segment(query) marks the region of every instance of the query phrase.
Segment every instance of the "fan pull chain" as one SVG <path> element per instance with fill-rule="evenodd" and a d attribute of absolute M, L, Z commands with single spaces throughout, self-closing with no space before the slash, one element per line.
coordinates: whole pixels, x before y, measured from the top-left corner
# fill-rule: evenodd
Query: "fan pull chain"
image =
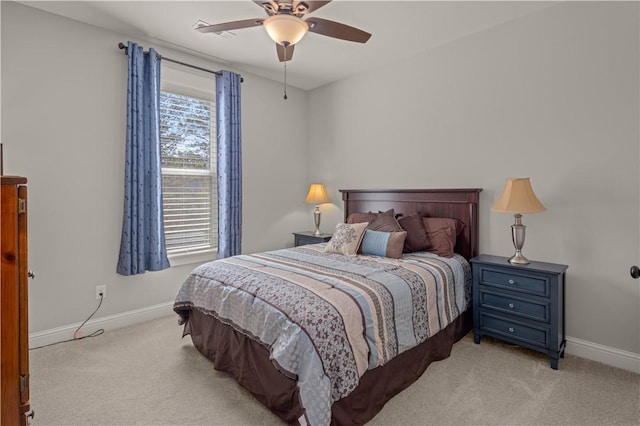
<path fill-rule="evenodd" d="M 285 58 L 284 65 L 284 100 L 287 100 L 288 98 L 286 93 L 287 85 L 287 46 L 285 43 L 284 48 L 284 60 Z"/>

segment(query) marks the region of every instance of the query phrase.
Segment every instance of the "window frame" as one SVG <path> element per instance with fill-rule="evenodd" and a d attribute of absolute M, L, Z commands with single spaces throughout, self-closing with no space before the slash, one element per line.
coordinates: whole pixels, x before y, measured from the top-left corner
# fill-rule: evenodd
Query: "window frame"
<path fill-rule="evenodd" d="M 161 91 L 200 99 L 208 101 L 212 103 L 213 108 L 216 108 L 215 79 L 201 71 L 180 69 L 163 65 L 163 69 L 161 75 Z M 178 266 L 190 264 L 201 263 L 217 258 L 218 249 L 216 241 L 215 247 L 201 250 L 195 250 L 188 252 L 167 253 L 171 266 Z M 216 153 L 214 149 L 214 145 L 210 144 L 213 171 L 208 172 L 197 170 L 189 170 L 185 172 L 185 169 L 163 168 L 162 173 L 168 170 L 170 175 L 172 170 L 180 170 L 179 175 L 208 175 L 213 174 L 213 179 L 217 179 L 217 174 Z M 211 116 L 212 124 L 215 123 L 215 109 L 213 109 Z M 210 137 L 215 138 L 215 132 Z M 216 202 L 215 198 L 211 201 Z"/>

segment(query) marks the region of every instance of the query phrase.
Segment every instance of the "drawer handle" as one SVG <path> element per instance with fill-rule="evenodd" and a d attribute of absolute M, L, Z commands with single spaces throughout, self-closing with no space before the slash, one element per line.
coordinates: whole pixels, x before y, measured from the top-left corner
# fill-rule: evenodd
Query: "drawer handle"
<path fill-rule="evenodd" d="M 509 303 L 508 306 L 510 309 L 514 309 L 515 305 L 513 303 Z"/>
<path fill-rule="evenodd" d="M 509 279 L 508 282 L 510 284 L 515 284 L 515 281 L 513 279 Z"/>
<path fill-rule="evenodd" d="M 514 328 L 513 327 L 509 327 L 508 330 L 511 334 L 512 333 L 514 332 Z"/>

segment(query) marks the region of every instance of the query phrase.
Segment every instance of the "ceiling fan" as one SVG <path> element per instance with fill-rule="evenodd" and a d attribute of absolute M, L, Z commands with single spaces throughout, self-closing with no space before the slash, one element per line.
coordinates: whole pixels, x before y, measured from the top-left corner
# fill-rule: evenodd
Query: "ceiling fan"
<path fill-rule="evenodd" d="M 326 36 L 353 42 L 366 43 L 371 36 L 371 34 L 351 26 L 325 19 L 313 17 L 309 17 L 303 20 L 302 18 L 331 2 L 331 0 L 325 1 L 305 1 L 253 0 L 253 2 L 263 8 L 267 14 L 268 18 L 257 18 L 210 25 L 203 25 L 196 27 L 197 31 L 204 33 L 228 31 L 258 26 L 264 26 L 268 34 L 276 43 L 277 54 L 280 62 L 285 62 L 292 59 L 294 45 L 299 42 L 308 31 Z"/>

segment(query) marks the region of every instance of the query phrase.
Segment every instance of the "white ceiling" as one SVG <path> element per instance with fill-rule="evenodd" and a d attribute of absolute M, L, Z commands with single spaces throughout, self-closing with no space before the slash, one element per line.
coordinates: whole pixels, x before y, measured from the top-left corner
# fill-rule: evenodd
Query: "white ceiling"
<path fill-rule="evenodd" d="M 311 15 L 333 20 L 370 32 L 373 37 L 365 44 L 353 43 L 309 33 L 295 46 L 293 60 L 287 63 L 287 84 L 307 90 L 395 61 L 551 6 L 553 2 L 495 1 L 387 1 L 334 0 Z M 193 29 L 196 22 L 201 20 L 211 24 L 267 16 L 264 10 L 249 0 L 219 1 L 147 1 L 22 1 L 21 3 L 126 35 L 133 38 L 139 37 L 154 42 L 162 55 L 161 46 L 167 46 L 210 58 L 222 65 L 281 81 L 283 76 L 283 64 L 278 61 L 275 46 L 262 27 L 248 28 L 234 31 L 235 36 L 227 38 L 212 34 L 201 34 Z"/>

